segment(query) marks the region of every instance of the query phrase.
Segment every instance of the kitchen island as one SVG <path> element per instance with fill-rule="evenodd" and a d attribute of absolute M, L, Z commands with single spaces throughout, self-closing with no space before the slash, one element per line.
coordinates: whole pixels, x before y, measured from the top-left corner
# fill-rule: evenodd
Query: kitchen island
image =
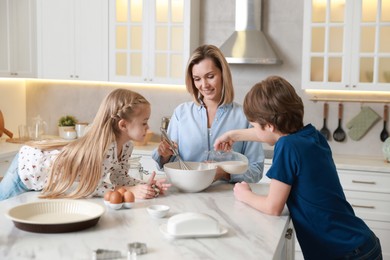
<path fill-rule="evenodd" d="M 8 209 L 23 203 L 37 201 L 38 192 L 28 192 L 7 200 L 0 202 L 0 259 L 92 259 L 93 251 L 99 249 L 119 250 L 123 252 L 124 260 L 127 250 L 127 244 L 137 242 L 146 243 L 148 250 L 146 254 L 140 255 L 136 259 L 283 259 L 291 259 L 294 253 L 294 235 L 290 240 L 285 237 L 287 231 L 290 227 L 290 218 L 286 209 L 280 217 L 265 215 L 238 201 L 234 197 L 232 189 L 233 185 L 221 182 L 217 182 L 201 193 L 183 193 L 172 187 L 166 195 L 150 200 L 137 200 L 133 208 L 116 210 L 107 207 L 96 226 L 80 231 L 68 233 L 49 234 L 26 232 L 15 227 L 12 221 L 5 216 Z M 215 218 L 228 229 L 228 233 L 219 237 L 207 238 L 197 238 L 175 239 L 165 237 L 159 230 L 160 225 L 166 223 L 169 217 L 182 212 L 198 212 L 207 214 Z M 151 217 L 145 208 L 154 204 L 164 204 L 171 207 L 167 217 L 159 219 Z M 268 184 L 253 184 L 252 188 L 257 192 L 263 194 L 267 192 Z M 94 198 L 87 201 L 104 205 L 102 198 Z"/>

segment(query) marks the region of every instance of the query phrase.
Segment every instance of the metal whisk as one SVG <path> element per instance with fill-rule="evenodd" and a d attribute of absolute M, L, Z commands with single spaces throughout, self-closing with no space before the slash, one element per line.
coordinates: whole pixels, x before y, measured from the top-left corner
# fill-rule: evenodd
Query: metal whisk
<path fill-rule="evenodd" d="M 162 137 L 167 141 L 174 154 L 178 159 L 179 163 L 181 169 L 186 170 L 191 170 L 191 168 L 183 161 L 178 152 L 178 151 L 174 145 L 174 144 L 170 139 L 167 134 L 166 130 L 164 128 L 160 128 L 161 134 L 162 132 Z"/>

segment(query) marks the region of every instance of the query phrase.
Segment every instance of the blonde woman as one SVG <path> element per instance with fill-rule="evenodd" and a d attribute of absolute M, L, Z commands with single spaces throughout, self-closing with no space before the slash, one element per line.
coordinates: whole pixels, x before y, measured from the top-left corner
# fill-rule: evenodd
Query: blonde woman
<path fill-rule="evenodd" d="M 122 186 L 133 192 L 136 198 L 155 198 L 156 192 L 152 185 L 156 185 L 162 194 L 171 184 L 165 184 L 165 180 L 152 181 L 152 183 L 145 184 L 131 177 L 127 173 L 130 166 L 128 161 L 132 153 L 133 147 L 132 141 L 142 141 L 149 127 L 148 122 L 151 111 L 150 104 L 144 97 L 137 93 L 126 89 L 116 89 L 105 98 L 100 107 L 89 131 L 82 137 L 62 147 L 57 143 L 46 144 L 38 143 L 32 143 L 21 148 L 0 184 L 0 201 L 30 190 L 42 190 L 41 198 L 85 198 L 95 196 L 103 196 L 106 191 L 118 189 Z"/>
<path fill-rule="evenodd" d="M 231 73 L 229 66 L 225 58 L 220 49 L 213 45 L 201 45 L 193 53 L 188 62 L 186 72 L 186 83 L 187 91 L 193 96 L 193 101 L 181 104 L 175 109 L 168 126 L 168 134 L 173 141 L 177 143 L 179 154 L 184 161 L 202 161 L 207 160 L 207 152 L 213 150 L 213 145 L 217 137 L 225 132 L 230 130 L 251 127 L 245 116 L 241 105 L 234 101 L 234 91 Z M 248 158 L 250 164 L 248 171 L 242 174 L 230 175 L 218 167 L 215 180 L 224 180 L 232 183 L 242 181 L 256 183 L 261 179 L 264 165 L 264 153 L 261 143 L 253 142 L 238 142 L 234 145 L 233 150 L 244 155 Z M 162 168 L 165 163 L 176 160 L 166 141 L 162 141 L 153 153 L 153 158 Z"/>

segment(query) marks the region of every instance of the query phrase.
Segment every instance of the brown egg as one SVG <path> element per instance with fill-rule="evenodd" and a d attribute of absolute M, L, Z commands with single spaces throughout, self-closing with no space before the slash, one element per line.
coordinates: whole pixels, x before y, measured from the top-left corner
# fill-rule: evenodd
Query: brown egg
<path fill-rule="evenodd" d="M 113 191 L 107 191 L 104 195 L 104 200 L 106 201 L 110 201 L 110 197 Z"/>
<path fill-rule="evenodd" d="M 119 204 L 123 202 L 123 198 L 121 193 L 118 191 L 113 191 L 111 194 L 110 199 L 110 203 L 113 204 Z"/>
<path fill-rule="evenodd" d="M 126 189 L 126 188 L 122 187 L 117 190 L 117 191 L 121 193 L 122 197 L 127 190 Z"/>
<path fill-rule="evenodd" d="M 130 191 L 126 191 L 123 196 L 124 196 L 124 202 L 131 203 L 135 201 L 135 197 L 133 193 Z"/>

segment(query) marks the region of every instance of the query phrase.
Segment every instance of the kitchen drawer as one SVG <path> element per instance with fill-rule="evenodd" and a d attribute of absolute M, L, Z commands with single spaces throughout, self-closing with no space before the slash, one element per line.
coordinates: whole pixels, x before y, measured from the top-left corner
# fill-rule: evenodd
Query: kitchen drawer
<path fill-rule="evenodd" d="M 351 204 L 357 216 L 365 220 L 370 220 L 390 222 L 390 194 L 380 193 L 363 192 L 349 191 L 344 191 L 348 202 Z"/>
<path fill-rule="evenodd" d="M 369 221 L 365 221 L 366 223 L 375 234 L 380 240 L 381 245 L 382 249 L 383 260 L 390 260 L 390 243 L 387 241 L 390 241 L 390 222 Z"/>
<path fill-rule="evenodd" d="M 340 181 L 342 185 L 344 190 L 364 191 L 380 193 L 390 193 L 390 174 L 374 172 L 351 171 L 349 170 L 338 170 Z"/>

